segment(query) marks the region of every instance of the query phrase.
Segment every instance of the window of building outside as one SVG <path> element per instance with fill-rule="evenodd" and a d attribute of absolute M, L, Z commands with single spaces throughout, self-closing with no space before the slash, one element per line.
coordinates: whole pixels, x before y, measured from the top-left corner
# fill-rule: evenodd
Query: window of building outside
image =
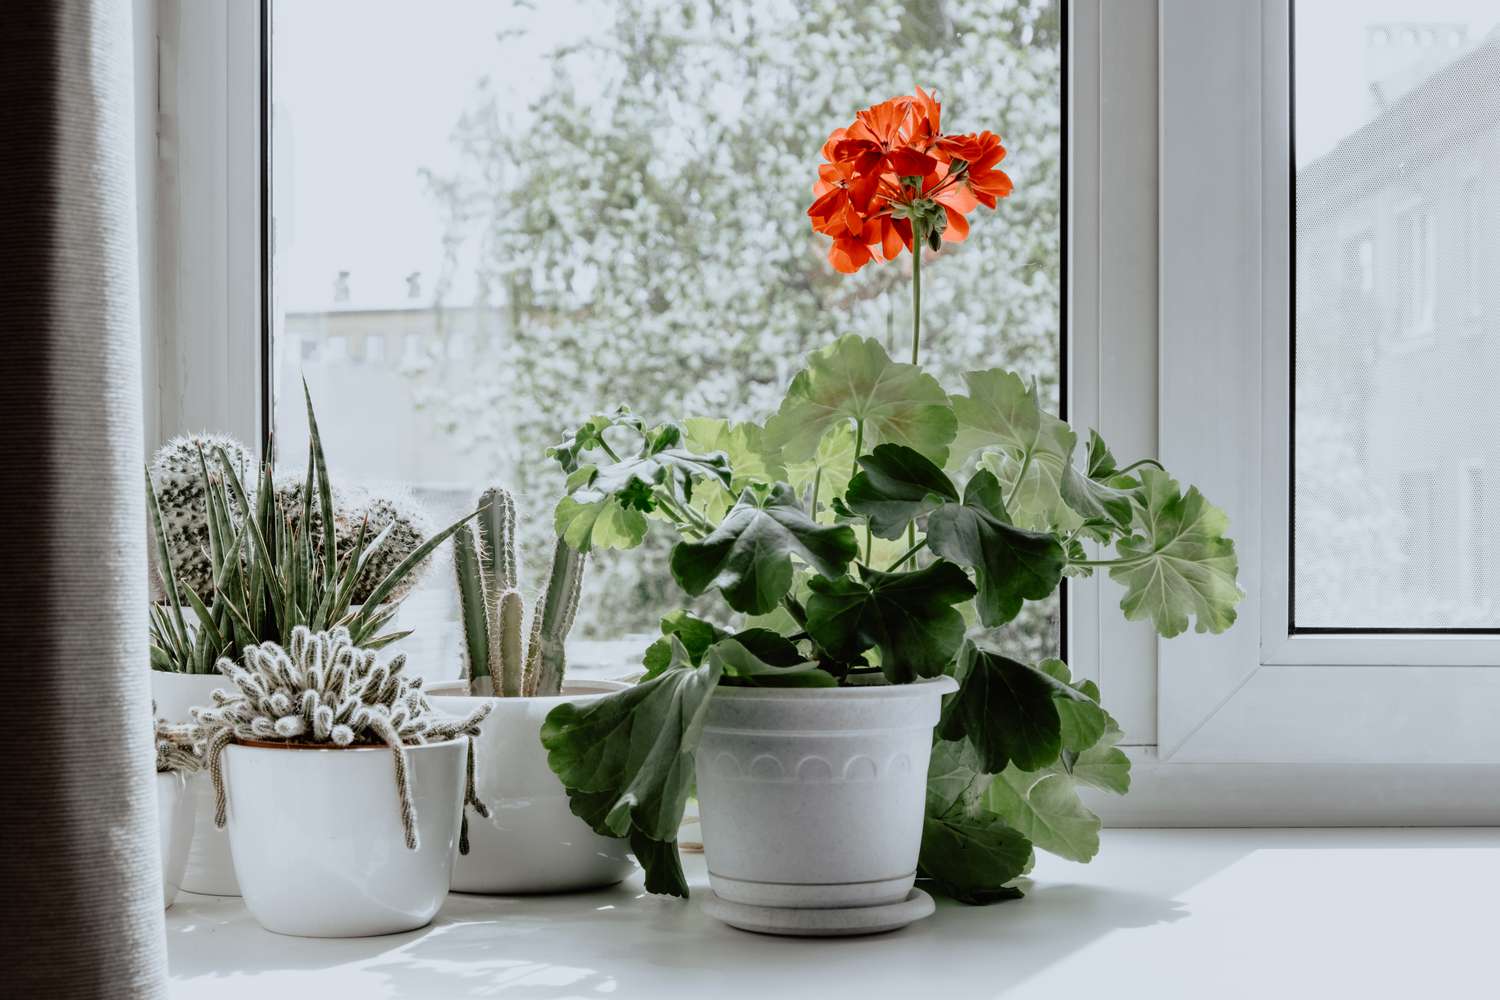
<path fill-rule="evenodd" d="M 861 0 L 556 0 L 543 4 L 456 0 L 422 6 L 349 0 L 312 3 L 272 3 L 274 434 L 281 465 L 299 470 L 307 442 L 299 379 L 311 386 L 331 466 L 337 479 L 414 493 L 438 523 L 459 515 L 492 483 L 512 489 L 522 512 L 525 568 L 535 588 L 552 543 L 551 514 L 564 480 L 545 450 L 588 416 L 625 404 L 652 421 L 708 414 L 761 422 L 772 412 L 805 353 L 851 331 L 885 338 L 896 355 L 910 325 L 908 261 L 867 268 L 852 279 L 832 272 L 806 217 L 822 141 L 858 109 L 920 85 L 938 88 L 946 124 L 1001 133 L 1016 192 L 924 271 L 924 363 L 955 390 L 964 370 L 1005 365 L 1038 382 L 1054 408 L 1060 383 L 1061 13 L 1057 0 L 958 0 L 873 4 Z M 575 669 L 616 669 L 635 662 L 661 615 L 685 603 L 666 568 L 667 535 L 642 550 L 595 555 L 569 650 Z M 407 648 L 430 676 L 453 675 L 460 663 L 452 570 L 440 563 L 403 607 L 401 625 L 420 629 Z M 1057 650 L 1056 608 L 1018 622 L 1014 637 L 1033 658 Z M 360 359 L 343 345 L 364 342 Z"/>
<path fill-rule="evenodd" d="M 1500 626 L 1500 612 L 1484 584 L 1483 554 L 1495 551 L 1497 520 L 1482 472 L 1500 459 L 1500 409 L 1494 405 L 1493 384 L 1500 345 L 1481 314 L 1482 260 L 1491 231 L 1482 224 L 1482 193 L 1500 180 L 1500 138 L 1492 124 L 1500 70 L 1500 10 L 1484 0 L 1381 0 L 1367 4 L 1297 0 L 1293 8 L 1295 163 L 1294 487 L 1291 614 L 1293 629 L 1460 630 Z"/>

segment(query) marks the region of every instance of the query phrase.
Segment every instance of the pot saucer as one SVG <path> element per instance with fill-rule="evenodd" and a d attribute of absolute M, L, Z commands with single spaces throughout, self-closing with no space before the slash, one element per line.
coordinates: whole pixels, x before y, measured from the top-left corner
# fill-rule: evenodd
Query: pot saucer
<path fill-rule="evenodd" d="M 766 907 L 729 902 L 710 892 L 702 908 L 709 915 L 741 930 L 771 935 L 811 937 L 835 937 L 877 934 L 896 930 L 932 914 L 936 908 L 932 898 L 921 889 L 913 888 L 905 899 L 895 903 L 872 906 L 836 908 L 804 908 Z"/>

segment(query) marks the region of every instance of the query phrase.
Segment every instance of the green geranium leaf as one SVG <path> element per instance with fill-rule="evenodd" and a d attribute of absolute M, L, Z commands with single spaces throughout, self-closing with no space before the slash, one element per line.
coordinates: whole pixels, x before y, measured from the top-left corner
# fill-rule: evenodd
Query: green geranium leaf
<path fill-rule="evenodd" d="M 1098 853 L 1101 819 L 1082 804 L 1071 776 L 1062 770 L 1024 771 L 1010 765 L 994 778 L 984 796 L 984 806 L 1006 824 L 1018 831 L 1039 848 L 1073 861 L 1087 862 Z"/>
<path fill-rule="evenodd" d="M 1062 722 L 1057 705 L 1058 701 L 1090 701 L 1087 695 L 1044 670 L 1021 663 L 970 641 L 962 646 L 958 675 L 960 687 L 946 708 L 938 733 L 945 740 L 969 739 L 977 752 L 981 771 L 996 774 L 1013 762 L 1018 767 L 1030 771 L 1055 762 L 1063 748 Z"/>
<path fill-rule="evenodd" d="M 1033 532 L 1014 527 L 1005 520 L 1005 510 L 998 502 L 1000 488 L 993 474 L 981 470 L 969 482 L 962 504 L 946 503 L 928 516 L 927 538 L 930 549 L 941 557 L 975 570 L 979 586 L 978 607 L 982 623 L 994 627 L 1014 619 L 1026 600 L 1040 600 L 1050 595 L 1059 584 L 1066 561 L 1064 549 L 1051 534 Z"/>
<path fill-rule="evenodd" d="M 727 457 L 722 453 L 701 455 L 673 445 L 596 468 L 592 477 L 572 491 L 572 498 L 580 503 L 591 503 L 616 495 L 643 495 L 650 498 L 654 487 L 666 484 L 669 477 L 675 475 L 678 483 L 690 488 L 695 480 L 708 479 L 729 489 L 731 476 Z"/>
<path fill-rule="evenodd" d="M 758 425 L 750 422 L 736 423 L 714 418 L 690 418 L 682 424 L 686 433 L 685 444 L 690 450 L 704 454 L 721 453 L 727 457 L 732 474 L 730 486 L 737 491 L 752 483 L 772 484 L 786 479 L 787 471 L 779 456 L 766 443 L 764 430 Z"/>
<path fill-rule="evenodd" d="M 713 655 L 703 665 L 692 668 L 686 648 L 674 639 L 673 666 L 653 679 L 585 705 L 563 704 L 549 712 L 542 726 L 541 741 L 548 754 L 548 764 L 566 788 L 572 810 L 600 835 L 630 839 L 653 890 L 686 897 L 689 889 L 676 862 L 675 840 L 685 804 L 693 786 L 694 758 L 710 697 L 724 667 Z"/>
<path fill-rule="evenodd" d="M 939 739 L 934 741 L 929 764 L 926 795 L 926 810 L 928 814 L 941 816 L 954 812 L 971 814 L 980 808 L 982 796 L 991 778 L 983 773 L 978 753 L 967 739 L 955 741 Z"/>
<path fill-rule="evenodd" d="M 620 407 L 612 415 L 595 415 L 587 419 L 573 434 L 566 436 L 561 443 L 548 449 L 547 455 L 557 460 L 565 472 L 571 474 L 581 466 L 581 457 L 589 451 L 601 449 L 606 431 L 613 427 L 626 427 L 641 435 L 645 434 L 644 424 L 625 407 Z"/>
<path fill-rule="evenodd" d="M 557 506 L 554 517 L 555 532 L 572 548 L 585 554 L 595 548 L 616 549 L 630 549 L 640 544 L 647 532 L 647 522 L 644 514 L 637 509 L 627 509 L 617 497 L 582 503 L 570 497 L 564 497 Z"/>
<path fill-rule="evenodd" d="M 1184 497 L 1175 481 L 1165 472 L 1148 468 L 1141 470 L 1141 487 L 1133 494 L 1136 505 L 1135 533 L 1117 543 L 1116 553 L 1125 564 L 1112 567 L 1109 576 L 1127 589 L 1120 605 L 1128 621 L 1150 618 L 1160 636 L 1171 638 L 1187 630 L 1190 616 L 1196 617 L 1196 631 L 1221 633 L 1236 621 L 1235 606 L 1244 595 L 1236 584 L 1237 560 L 1233 542 L 1224 536 L 1229 520 L 1223 511 L 1212 505 L 1192 486 Z"/>
<path fill-rule="evenodd" d="M 858 458 L 863 471 L 854 476 L 850 483 L 845 497 L 848 508 L 867 519 L 873 533 L 880 538 L 893 539 L 899 538 L 910 522 L 945 502 L 959 502 L 958 490 L 939 467 L 917 451 L 902 445 L 883 444 L 876 447 L 871 454 Z"/>
<path fill-rule="evenodd" d="M 695 597 L 716 585 L 733 610 L 760 615 L 772 609 L 788 593 L 793 581 L 792 555 L 796 555 L 826 577 L 840 577 L 859 550 L 853 530 L 846 525 L 826 526 L 815 523 L 798 504 L 790 486 L 780 482 L 763 498 L 747 488 L 716 529 L 703 540 L 678 542 L 671 553 L 671 567 L 675 578 L 685 591 Z"/>
<path fill-rule="evenodd" d="M 1128 792 L 1130 785 L 1130 761 L 1126 754 L 1116 746 L 1123 734 L 1111 719 L 1109 726 L 1095 745 L 1080 753 L 1073 760 L 1069 772 L 1077 783 L 1123 796 Z"/>
<path fill-rule="evenodd" d="M 697 667 L 709 647 L 728 634 L 723 629 L 686 611 L 679 610 L 664 616 L 660 624 L 662 636 L 648 647 L 643 658 L 647 680 L 671 668 L 674 649 L 673 638 L 682 646 L 689 665 Z"/>
<path fill-rule="evenodd" d="M 1101 535 L 1097 529 L 1105 526 L 1121 531 L 1129 531 L 1133 515 L 1133 505 L 1130 493 L 1084 474 L 1070 464 L 1064 470 L 1060 491 L 1064 501 L 1091 529 L 1090 534 L 1097 538 Z"/>
<path fill-rule="evenodd" d="M 1062 749 L 1076 753 L 1086 750 L 1096 745 L 1109 727 L 1113 725 L 1113 720 L 1100 705 L 1097 686 L 1088 681 L 1073 684 L 1068 667 L 1061 659 L 1042 660 L 1036 665 L 1038 669 L 1081 694 L 1083 698 L 1063 697 L 1054 699 L 1060 720 Z"/>
<path fill-rule="evenodd" d="M 837 682 L 833 676 L 819 668 L 816 662 L 797 662 L 789 664 L 772 664 L 761 658 L 741 640 L 743 635 L 732 638 L 723 639 L 708 649 L 707 657 L 717 660 L 722 670 L 722 683 L 738 686 L 757 687 L 834 687 Z M 773 637 L 790 646 L 783 638 L 765 630 L 757 630 Z M 770 648 L 779 653 L 773 643 Z M 797 655 L 794 646 L 791 653 Z"/>
<path fill-rule="evenodd" d="M 894 363 L 878 340 L 850 335 L 808 356 L 807 366 L 795 376 L 777 414 L 766 424 L 767 442 L 789 462 L 802 462 L 814 456 L 826 432 L 836 427 L 862 422 L 866 446 L 887 442 L 907 445 L 940 464 L 945 463 L 957 424 L 947 396 L 937 381 L 915 365 Z"/>
<path fill-rule="evenodd" d="M 816 512 L 820 513 L 839 500 L 845 492 L 857 466 L 854 447 L 854 432 L 852 426 L 846 424 L 832 429 L 823 436 L 813 457 L 804 461 L 788 465 L 788 479 L 799 497 L 811 497 L 812 485 L 817 484 Z"/>
<path fill-rule="evenodd" d="M 1018 374 L 999 369 L 965 373 L 969 395 L 952 397 L 953 408 L 958 420 L 958 431 L 953 448 L 954 459 L 963 459 L 977 451 L 987 452 L 983 463 L 995 473 L 1003 488 L 1011 520 L 1020 527 L 1038 531 L 1072 529 L 1079 520 L 1062 499 L 1062 483 L 1076 443 L 1076 435 L 1065 423 L 1042 410 L 1035 389 L 1028 389 Z"/>
<path fill-rule="evenodd" d="M 862 570 L 863 579 L 814 577 L 809 584 L 812 593 L 807 602 L 807 631 L 819 645 L 841 660 L 853 660 L 872 646 L 879 649 L 883 674 L 893 683 L 906 683 L 916 678 L 942 675 L 963 640 L 965 626 L 962 615 L 954 607 L 975 595 L 975 588 L 962 569 L 952 563 L 941 561 L 913 572 L 887 573 L 869 569 Z"/>
<path fill-rule="evenodd" d="M 1023 874 L 1031 857 L 1032 847 L 1025 837 L 995 816 L 982 815 L 927 816 L 924 820 L 918 876 L 931 881 L 932 887 L 959 901 L 974 904 L 986 904 L 1022 897 L 1021 889 L 1007 884 Z"/>

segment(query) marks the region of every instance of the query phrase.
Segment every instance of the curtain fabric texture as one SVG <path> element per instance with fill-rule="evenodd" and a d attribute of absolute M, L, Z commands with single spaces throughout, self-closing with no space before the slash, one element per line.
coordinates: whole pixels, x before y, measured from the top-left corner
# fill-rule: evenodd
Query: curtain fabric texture
<path fill-rule="evenodd" d="M 4 4 L 0 14 L 0 488 L 5 560 L 0 576 L 0 647 L 4 652 L 3 800 L 0 804 L 0 934 L 8 957 L 0 976 L 0 996 L 57 998 L 165 996 L 165 960 L 143 607 L 147 604 L 142 458 L 130 0 L 47 0 Z"/>

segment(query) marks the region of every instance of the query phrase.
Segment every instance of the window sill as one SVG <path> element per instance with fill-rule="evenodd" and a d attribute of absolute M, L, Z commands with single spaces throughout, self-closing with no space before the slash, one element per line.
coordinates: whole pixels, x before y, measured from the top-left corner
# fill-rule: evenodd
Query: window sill
<path fill-rule="evenodd" d="M 1108 830 L 1097 861 L 1084 867 L 1041 855 L 1027 899 L 980 909 L 940 900 L 935 916 L 891 935 L 839 941 L 799 941 L 746 934 L 719 924 L 700 911 L 706 884 L 702 856 L 684 858 L 695 897 L 687 902 L 644 896 L 637 877 L 609 891 L 548 897 L 504 898 L 452 895 L 432 926 L 411 934 L 352 940 L 282 938 L 258 929 L 240 901 L 183 894 L 167 914 L 172 996 L 260 999 L 269 996 L 458 998 L 483 996 L 692 998 L 746 996 L 896 997 L 930 994 L 1054 998 L 1109 994 L 1152 998 L 1285 995 L 1291 983 L 1297 996 L 1466 996 L 1490 974 L 1488 923 L 1475 887 L 1500 883 L 1500 830 L 1435 830 Z"/>

